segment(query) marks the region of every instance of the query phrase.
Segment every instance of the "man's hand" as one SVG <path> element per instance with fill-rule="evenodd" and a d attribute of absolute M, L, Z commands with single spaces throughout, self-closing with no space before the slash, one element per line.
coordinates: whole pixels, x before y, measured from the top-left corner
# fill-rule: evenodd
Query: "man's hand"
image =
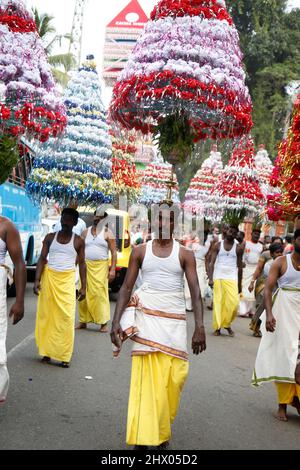
<path fill-rule="evenodd" d="M 197 355 L 202 352 L 206 350 L 206 338 L 204 325 L 203 325 L 199 327 L 196 327 L 193 335 L 192 342 L 192 346 L 193 354 Z"/>
<path fill-rule="evenodd" d="M 112 344 L 116 346 L 119 350 L 120 349 L 122 344 L 123 338 L 123 332 L 121 328 L 119 323 L 113 323 L 112 325 L 111 334 L 110 332 L 111 340 Z"/>
<path fill-rule="evenodd" d="M 41 285 L 39 280 L 35 280 L 33 290 L 34 294 L 38 296 L 40 291 L 41 291 Z"/>
<path fill-rule="evenodd" d="M 116 277 L 116 273 L 114 269 L 109 269 L 108 278 L 109 283 L 112 283 L 110 282 L 114 281 L 115 277 Z"/>
<path fill-rule="evenodd" d="M 253 292 L 254 288 L 255 282 L 256 281 L 252 280 L 248 288 L 248 289 L 250 293 Z"/>
<path fill-rule="evenodd" d="M 83 301 L 86 297 L 86 289 L 82 288 L 78 291 L 77 299 L 79 302 Z"/>
<path fill-rule="evenodd" d="M 16 325 L 24 316 L 24 304 L 21 304 L 17 302 L 15 302 L 15 303 L 11 308 L 9 316 L 10 318 L 13 317 L 13 325 Z"/>
<path fill-rule="evenodd" d="M 272 314 L 271 315 L 267 315 L 266 322 L 266 330 L 269 332 L 274 332 L 276 327 L 276 320 Z"/>

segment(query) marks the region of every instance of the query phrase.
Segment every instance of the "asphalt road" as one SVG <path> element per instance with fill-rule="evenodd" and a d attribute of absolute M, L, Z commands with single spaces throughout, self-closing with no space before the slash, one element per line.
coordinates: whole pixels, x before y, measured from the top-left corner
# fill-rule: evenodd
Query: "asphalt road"
<path fill-rule="evenodd" d="M 63 449 L 72 450 L 110 450 L 127 449 L 125 442 L 126 416 L 130 374 L 130 344 L 126 345 L 119 359 L 113 359 L 109 335 L 101 334 L 93 327 L 88 330 L 76 331 L 75 349 L 70 369 L 63 369 L 54 365 L 42 364 L 37 354 L 33 335 L 34 329 L 36 301 L 29 284 L 26 297 L 26 316 L 18 326 L 9 326 L 7 343 L 8 363 L 11 381 L 7 405 L 0 407 L 0 449 L 55 450 Z M 259 340 L 251 336 L 247 319 L 237 319 L 234 325 L 235 339 L 227 336 L 213 337 L 211 331 L 211 311 L 205 314 L 208 350 L 199 357 L 191 357 L 189 378 L 183 393 L 180 410 L 173 427 L 172 450 L 299 449 L 300 433 L 300 417 L 291 409 L 288 423 L 278 422 L 273 415 L 276 409 L 276 394 L 274 384 L 265 385 L 257 390 L 250 386 L 251 375 Z M 189 335 L 191 338 L 193 326 L 193 314 L 189 314 Z M 85 376 L 91 376 L 93 380 L 87 380 Z M 111 302 L 112 311 L 115 305 Z"/>

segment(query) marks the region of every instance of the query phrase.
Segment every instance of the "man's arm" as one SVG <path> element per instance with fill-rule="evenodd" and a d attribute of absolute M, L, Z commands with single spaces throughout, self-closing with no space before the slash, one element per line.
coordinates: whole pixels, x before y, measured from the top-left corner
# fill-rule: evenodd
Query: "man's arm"
<path fill-rule="evenodd" d="M 276 320 L 273 315 L 272 310 L 272 300 L 273 292 L 276 286 L 278 280 L 281 275 L 281 270 L 284 257 L 280 257 L 280 258 L 274 261 L 270 269 L 269 275 L 267 279 L 264 291 L 264 301 L 266 309 L 266 330 L 270 332 L 274 332 L 276 325 Z"/>
<path fill-rule="evenodd" d="M 256 269 L 252 277 L 252 279 L 248 289 L 251 293 L 254 289 L 254 285 L 256 281 L 261 275 L 263 271 L 266 261 L 264 258 L 260 258 L 257 265 Z"/>
<path fill-rule="evenodd" d="M 241 246 L 243 245 L 238 245 L 237 248 L 237 259 L 238 277 L 238 289 L 239 295 L 242 291 L 242 287 L 243 271 L 243 260 L 244 248 Z"/>
<path fill-rule="evenodd" d="M 53 241 L 55 234 L 48 234 L 44 239 L 41 253 L 40 258 L 39 258 L 36 270 L 34 288 L 33 287 L 34 293 L 35 295 L 39 295 L 39 291 L 41 290 L 41 284 L 40 284 L 43 271 L 45 266 L 47 262 L 47 258 L 49 253 L 50 246 Z"/>
<path fill-rule="evenodd" d="M 123 313 L 129 303 L 134 285 L 138 276 L 139 270 L 141 267 L 145 249 L 144 245 L 140 245 L 142 246 L 134 247 L 130 257 L 129 264 L 125 278 L 122 286 L 120 290 L 112 324 L 111 335 L 111 340 L 114 345 L 120 348 L 123 337 L 123 333 L 120 327 L 120 321 Z"/>
<path fill-rule="evenodd" d="M 210 261 L 208 268 L 208 273 L 209 283 L 210 287 L 213 287 L 213 277 L 215 264 L 217 257 L 219 253 L 220 247 L 220 242 L 214 244 L 211 250 L 211 254 Z"/>
<path fill-rule="evenodd" d="M 116 241 L 116 240 L 113 234 L 109 229 L 108 231 L 108 236 L 107 240 L 109 249 L 111 253 L 111 265 L 109 271 L 109 282 L 111 282 L 115 279 L 116 273 L 117 254 Z"/>
<path fill-rule="evenodd" d="M 184 269 L 191 295 L 195 321 L 195 329 L 194 334 L 192 340 L 192 347 L 193 353 L 197 355 L 202 352 L 206 349 L 206 341 L 205 330 L 203 322 L 203 305 L 196 267 L 196 263 L 195 258 L 193 253 L 183 249 L 181 249 L 183 254 L 184 265 Z"/>
<path fill-rule="evenodd" d="M 86 272 L 85 251 L 85 241 L 81 238 L 78 236 L 76 236 L 75 243 L 75 248 L 77 252 L 77 261 L 79 266 L 79 270 L 81 283 L 81 287 L 78 293 L 78 300 L 79 302 L 85 299 L 86 295 Z"/>
<path fill-rule="evenodd" d="M 6 241 L 7 249 L 12 261 L 14 265 L 14 271 L 16 291 L 16 301 L 11 308 L 9 316 L 13 318 L 13 325 L 17 324 L 24 316 L 24 302 L 26 282 L 26 267 L 24 262 L 21 242 L 20 235 L 13 223 L 7 221 Z"/>

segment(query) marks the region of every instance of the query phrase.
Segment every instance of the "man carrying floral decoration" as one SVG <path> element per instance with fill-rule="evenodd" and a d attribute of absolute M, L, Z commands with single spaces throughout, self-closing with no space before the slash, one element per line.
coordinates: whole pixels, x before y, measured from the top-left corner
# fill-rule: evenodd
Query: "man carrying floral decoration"
<path fill-rule="evenodd" d="M 229 335 L 233 337 L 234 333 L 230 326 L 236 316 L 239 302 L 239 294 L 242 290 L 243 256 L 244 250 L 243 246 L 236 241 L 236 237 L 238 232 L 238 227 L 231 225 L 226 232 L 224 240 L 215 244 L 212 249 L 211 260 L 209 266 L 209 284 L 213 289 L 213 327 L 215 336 L 220 336 L 222 328 L 226 329 Z"/>
<path fill-rule="evenodd" d="M 195 329 L 192 341 L 192 352 L 197 355 L 206 349 L 206 341 L 203 320 L 203 309 L 194 255 L 179 244 L 173 237 L 175 218 L 175 208 L 160 205 L 158 220 L 155 229 L 155 239 L 134 248 L 131 256 L 126 278 L 121 289 L 115 312 L 111 334 L 116 356 L 120 353 L 122 342 L 129 337 L 133 341 L 131 382 L 127 424 L 127 444 L 135 446 L 135 450 L 149 447 L 166 448 L 171 437 L 171 425 L 175 418 L 179 405 L 181 392 L 187 377 L 189 365 L 188 360 L 186 318 L 183 278 L 185 273 L 190 289 L 195 320 Z M 139 272 L 141 268 L 143 284 L 131 298 L 132 291 Z"/>

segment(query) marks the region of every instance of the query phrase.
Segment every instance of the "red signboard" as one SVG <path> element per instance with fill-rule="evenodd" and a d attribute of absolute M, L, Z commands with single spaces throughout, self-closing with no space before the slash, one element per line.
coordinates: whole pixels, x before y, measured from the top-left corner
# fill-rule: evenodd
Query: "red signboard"
<path fill-rule="evenodd" d="M 106 26 L 109 28 L 140 28 L 142 29 L 148 21 L 147 15 L 145 13 L 137 0 L 133 0 Z"/>

